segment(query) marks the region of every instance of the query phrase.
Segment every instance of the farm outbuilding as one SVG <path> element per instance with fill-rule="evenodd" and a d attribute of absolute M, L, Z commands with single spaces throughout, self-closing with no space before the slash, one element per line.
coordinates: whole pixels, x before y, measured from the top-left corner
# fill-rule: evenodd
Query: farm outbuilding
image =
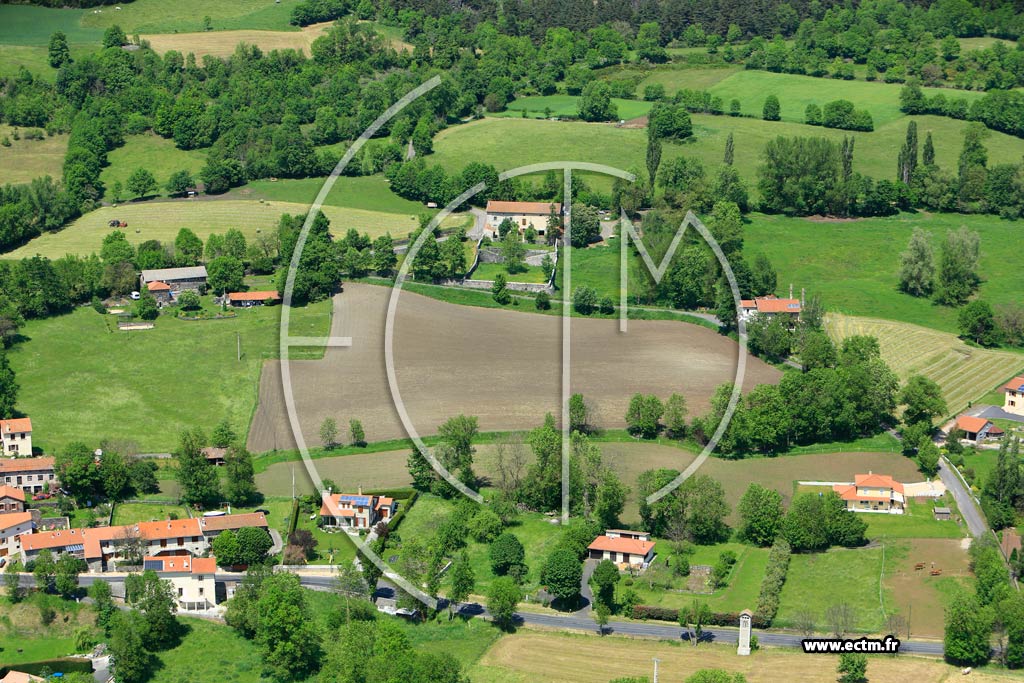
<path fill-rule="evenodd" d="M 227 299 L 231 306 L 240 307 L 248 307 L 265 305 L 279 302 L 281 298 L 277 291 L 271 290 L 265 291 L 234 292 L 227 295 Z"/>
<path fill-rule="evenodd" d="M 979 443 L 991 438 L 999 438 L 1003 436 L 1004 431 L 989 420 L 981 417 L 963 415 L 957 418 L 956 426 L 965 433 L 965 439 L 977 443 Z"/>
<path fill-rule="evenodd" d="M 207 280 L 207 272 L 205 266 L 187 267 L 142 270 L 140 277 L 141 285 L 149 290 L 149 283 L 165 283 L 171 292 L 176 292 L 186 290 L 200 291 L 205 289 Z"/>
<path fill-rule="evenodd" d="M 950 508 L 946 507 L 936 507 L 933 509 L 933 513 L 936 520 L 943 520 L 943 521 L 951 519 L 952 514 Z"/>

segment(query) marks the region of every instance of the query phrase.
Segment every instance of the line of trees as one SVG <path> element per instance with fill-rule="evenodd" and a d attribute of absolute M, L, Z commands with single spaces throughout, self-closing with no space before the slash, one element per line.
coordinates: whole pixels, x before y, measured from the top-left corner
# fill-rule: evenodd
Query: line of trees
<path fill-rule="evenodd" d="M 948 605 L 945 612 L 945 629 L 944 648 L 946 660 L 963 665 L 978 665 L 986 663 L 992 655 L 992 641 L 994 635 L 998 645 L 998 655 L 1003 665 L 1012 668 L 1024 668 L 1024 597 L 1010 587 L 1006 566 L 994 539 L 985 537 L 973 540 L 969 553 L 974 577 L 974 593 L 963 590 Z"/>

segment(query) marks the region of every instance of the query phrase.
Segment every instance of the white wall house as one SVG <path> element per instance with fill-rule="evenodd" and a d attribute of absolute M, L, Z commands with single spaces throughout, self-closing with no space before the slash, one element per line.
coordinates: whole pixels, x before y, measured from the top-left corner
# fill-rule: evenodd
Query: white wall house
<path fill-rule="evenodd" d="M 1017 415 L 1024 416 L 1024 376 L 1016 376 L 1004 386 L 1004 404 L 1003 409 L 1007 412 Z"/>
<path fill-rule="evenodd" d="M 33 529 L 32 512 L 13 512 L 0 514 L 0 557 L 14 556 L 20 552 L 18 538 L 21 534 L 30 533 Z"/>
<path fill-rule="evenodd" d="M 647 532 L 611 529 L 596 538 L 588 547 L 588 557 L 592 559 L 609 560 L 617 564 L 621 568 L 629 567 L 644 568 L 653 561 L 655 544 Z"/>
<path fill-rule="evenodd" d="M 262 512 L 207 518 L 194 518 L 145 522 L 131 525 L 77 529 L 64 529 L 20 535 L 22 554 L 25 560 L 33 559 L 45 548 L 56 554 L 69 553 L 88 562 L 90 571 L 99 572 L 108 568 L 108 564 L 124 560 L 124 549 L 129 543 L 141 542 L 143 556 L 151 557 L 194 556 L 203 555 L 210 549 L 213 538 L 229 529 L 235 531 L 244 527 L 269 528 Z"/>
<path fill-rule="evenodd" d="M 32 429 L 31 420 L 27 417 L 4 420 L 0 420 L 0 440 L 2 444 L 3 454 L 9 456 L 28 457 L 32 456 Z"/>
<path fill-rule="evenodd" d="M 490 200 L 487 204 L 486 211 L 486 229 L 494 235 L 498 234 L 501 223 L 506 219 L 511 219 L 521 234 L 531 227 L 540 235 L 546 235 L 549 217 L 553 209 L 561 217 L 562 206 L 558 202 L 523 202 Z"/>
<path fill-rule="evenodd" d="M 42 492 L 49 485 L 50 490 L 58 484 L 54 467 L 54 457 L 16 457 L 14 458 L 0 458 L 0 484 L 19 488 L 27 494 L 33 494 Z"/>
<path fill-rule="evenodd" d="M 143 561 L 143 569 L 157 572 L 160 578 L 170 581 L 179 610 L 196 611 L 209 609 L 216 605 L 216 591 L 215 576 L 217 568 L 215 557 L 195 558 L 188 556 L 172 556 L 168 557 L 146 557 Z"/>

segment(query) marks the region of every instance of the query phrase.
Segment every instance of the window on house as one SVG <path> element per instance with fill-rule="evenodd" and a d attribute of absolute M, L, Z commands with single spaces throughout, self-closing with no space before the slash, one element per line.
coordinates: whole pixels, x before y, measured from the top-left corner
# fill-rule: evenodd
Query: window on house
<path fill-rule="evenodd" d="M 204 589 L 203 587 L 199 587 L 198 590 L 198 594 L 199 596 L 203 596 L 204 594 Z"/>
<path fill-rule="evenodd" d="M 184 588 L 180 587 L 178 589 L 178 596 L 179 598 L 183 596 L 183 589 Z"/>

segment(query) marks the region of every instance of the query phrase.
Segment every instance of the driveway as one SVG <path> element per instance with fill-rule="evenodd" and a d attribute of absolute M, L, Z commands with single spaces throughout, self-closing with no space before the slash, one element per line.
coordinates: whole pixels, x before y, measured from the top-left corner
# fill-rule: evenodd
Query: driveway
<path fill-rule="evenodd" d="M 581 608 L 573 614 L 580 616 L 588 616 L 592 610 L 593 602 L 593 594 L 591 586 L 589 582 L 598 563 L 598 560 L 588 559 L 584 561 L 581 583 L 580 595 L 584 604 Z"/>
<path fill-rule="evenodd" d="M 1014 421 L 1020 423 L 1024 423 L 1024 416 L 1013 414 L 1005 411 L 1001 408 L 996 406 L 976 406 L 966 414 L 990 420 L 997 419 L 1002 419 Z"/>
<path fill-rule="evenodd" d="M 989 528 L 977 506 L 974 498 L 958 474 L 952 468 L 943 456 L 939 462 L 939 475 L 942 482 L 953 495 L 962 516 L 966 522 L 971 535 L 976 538 L 984 536 Z"/>

